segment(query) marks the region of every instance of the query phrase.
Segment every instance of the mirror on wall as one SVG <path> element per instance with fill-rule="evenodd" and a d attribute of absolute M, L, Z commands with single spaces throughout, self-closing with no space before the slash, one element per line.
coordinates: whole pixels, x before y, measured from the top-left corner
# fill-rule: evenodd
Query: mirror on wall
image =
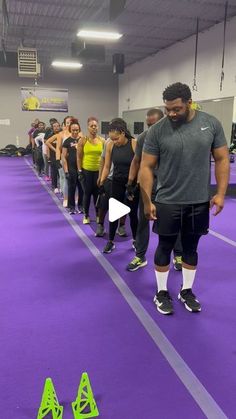
<path fill-rule="evenodd" d="M 197 102 L 200 106 L 201 110 L 210 114 L 216 117 L 222 124 L 228 144 L 230 145 L 232 138 L 232 124 L 235 123 L 233 115 L 236 115 L 236 101 L 234 97 L 230 97 L 226 98 L 216 99 L 211 99 Z M 145 122 L 147 110 L 151 108 L 144 108 L 144 109 L 124 111 L 122 117 L 127 123 L 130 130 L 133 135 L 135 135 L 134 131 L 135 123 L 139 122 L 144 124 L 144 129 L 148 128 L 147 127 Z M 164 107 L 158 105 L 153 107 L 159 108 L 164 112 Z"/>

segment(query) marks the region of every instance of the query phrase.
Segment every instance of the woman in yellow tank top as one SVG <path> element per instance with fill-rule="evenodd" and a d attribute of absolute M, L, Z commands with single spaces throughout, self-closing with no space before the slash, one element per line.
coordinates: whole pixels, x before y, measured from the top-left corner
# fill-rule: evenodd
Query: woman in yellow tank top
<path fill-rule="evenodd" d="M 89 211 L 91 196 L 93 196 L 94 203 L 95 207 L 98 196 L 98 187 L 97 182 L 99 173 L 99 169 L 101 157 L 105 140 L 101 137 L 97 135 L 98 129 L 98 122 L 97 118 L 93 117 L 89 117 L 87 122 L 88 124 L 88 135 L 80 140 L 78 145 L 77 154 L 77 161 L 79 180 L 83 184 L 84 190 L 84 202 L 83 200 L 84 215 L 83 224 L 90 224 Z M 96 214 L 98 217 L 97 210 L 96 210 Z"/>

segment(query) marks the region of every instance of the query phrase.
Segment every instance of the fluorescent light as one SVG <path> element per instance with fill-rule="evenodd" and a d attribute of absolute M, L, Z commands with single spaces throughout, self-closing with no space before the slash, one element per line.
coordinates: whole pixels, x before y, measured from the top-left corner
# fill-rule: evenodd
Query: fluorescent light
<path fill-rule="evenodd" d="M 121 38 L 122 36 L 123 35 L 118 33 L 112 32 L 92 31 L 88 30 L 80 30 L 77 34 L 77 36 L 82 38 L 97 39 L 113 40 L 117 40 Z"/>
<path fill-rule="evenodd" d="M 218 102 L 222 100 L 220 99 L 216 99 L 212 100 L 214 102 Z"/>
<path fill-rule="evenodd" d="M 74 69 L 78 69 L 82 67 L 83 65 L 81 63 L 77 62 L 58 61 L 53 61 L 52 64 L 53 67 L 65 68 Z"/>

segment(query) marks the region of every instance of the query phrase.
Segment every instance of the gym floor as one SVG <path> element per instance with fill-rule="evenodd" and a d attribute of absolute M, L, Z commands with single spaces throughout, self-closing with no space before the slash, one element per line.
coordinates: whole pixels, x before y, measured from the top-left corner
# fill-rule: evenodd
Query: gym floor
<path fill-rule="evenodd" d="M 153 268 L 153 256 L 158 236 L 152 235 L 147 256 L 149 263 L 147 267 L 131 274 L 124 269 L 134 255 L 131 245 L 131 238 L 117 238 L 115 252 L 106 256 L 101 253 L 107 237 L 101 238 L 94 237 L 95 221 L 89 226 L 82 226 L 82 215 L 71 216 L 61 207 L 61 202 L 35 174 L 30 166 L 30 160 L 22 158 L 1 158 L 0 165 L 1 193 L 0 221 L 1 229 L 0 300 L 1 311 L 0 320 L 0 401 L 1 419 L 31 419 L 36 417 L 40 403 L 45 379 L 51 377 L 55 386 L 59 401 L 64 407 L 63 419 L 72 418 L 71 402 L 75 400 L 82 372 L 88 372 L 101 419 L 169 419 L 232 418 L 236 417 L 236 379 L 235 368 L 236 346 L 235 293 L 236 289 L 235 276 L 236 229 L 235 221 L 236 197 L 227 197 L 224 211 L 215 219 L 212 215 L 210 234 L 202 238 L 199 248 L 199 265 L 194 290 L 202 304 L 202 312 L 194 314 L 187 311 L 177 298 L 181 283 L 181 273 L 171 270 L 169 281 L 169 287 L 174 303 L 175 312 L 173 316 L 164 316 L 157 312 L 152 301 L 155 290 L 155 280 Z M 231 182 L 236 184 L 236 164 L 231 165 Z"/>

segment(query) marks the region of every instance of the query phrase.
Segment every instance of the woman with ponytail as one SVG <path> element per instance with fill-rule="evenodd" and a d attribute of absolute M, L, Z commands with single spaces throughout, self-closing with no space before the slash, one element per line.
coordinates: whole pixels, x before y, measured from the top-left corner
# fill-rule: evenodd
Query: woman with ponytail
<path fill-rule="evenodd" d="M 100 184 L 99 193 L 103 195 L 104 183 L 109 174 L 112 163 L 114 168 L 112 180 L 112 198 L 116 199 L 121 202 L 129 206 L 131 210 L 129 214 L 130 218 L 130 223 L 133 239 L 133 245 L 134 247 L 138 221 L 137 213 L 138 205 L 138 196 L 134 196 L 132 201 L 126 200 L 126 186 L 128 179 L 129 170 L 134 154 L 136 146 L 136 141 L 132 136 L 127 128 L 126 122 L 118 118 L 111 121 L 109 128 L 109 137 L 111 140 L 107 145 L 106 149 L 105 162 L 101 177 Z M 118 220 L 109 223 L 109 239 L 103 251 L 105 253 L 111 253 L 114 248 L 115 248 L 114 241 L 115 234 L 118 226 Z"/>

